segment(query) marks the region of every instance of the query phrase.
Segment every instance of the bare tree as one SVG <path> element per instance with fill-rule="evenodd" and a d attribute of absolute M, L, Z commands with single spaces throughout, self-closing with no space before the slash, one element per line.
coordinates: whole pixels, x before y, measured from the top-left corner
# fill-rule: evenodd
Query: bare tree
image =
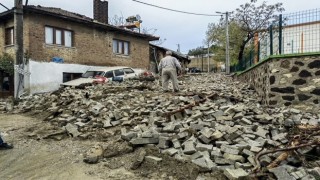
<path fill-rule="evenodd" d="M 242 5 L 240 5 L 240 7 L 236 9 L 234 17 L 231 19 L 238 23 L 242 31 L 246 34 L 241 43 L 238 55 L 238 61 L 241 63 L 244 52 L 246 45 L 254 36 L 254 34 L 260 30 L 267 29 L 269 25 L 273 22 L 278 20 L 278 16 L 277 13 L 284 11 L 284 8 L 282 7 L 283 3 L 277 3 L 273 5 L 267 5 L 265 0 L 262 4 L 258 5 L 257 4 L 257 0 L 250 0 L 250 2 Z"/>

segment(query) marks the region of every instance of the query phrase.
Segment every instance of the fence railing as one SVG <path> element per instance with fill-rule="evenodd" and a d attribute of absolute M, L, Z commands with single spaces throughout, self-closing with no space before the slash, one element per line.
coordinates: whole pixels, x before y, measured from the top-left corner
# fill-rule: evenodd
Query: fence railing
<path fill-rule="evenodd" d="M 241 71 L 245 70 L 249 68 L 258 62 L 262 61 L 273 55 L 303 54 L 310 53 L 320 53 L 320 9 L 314 9 L 312 10 L 302 11 L 294 13 L 284 14 L 279 16 L 279 21 L 270 25 L 268 29 L 262 30 L 257 33 L 258 38 L 251 41 L 250 50 L 248 50 L 241 62 L 235 65 L 230 67 L 231 72 Z"/>

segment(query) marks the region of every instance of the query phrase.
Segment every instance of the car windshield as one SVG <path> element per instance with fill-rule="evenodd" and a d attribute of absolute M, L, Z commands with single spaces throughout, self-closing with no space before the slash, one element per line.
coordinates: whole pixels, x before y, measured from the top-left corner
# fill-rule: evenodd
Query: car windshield
<path fill-rule="evenodd" d="M 83 79 L 84 78 L 94 77 L 98 75 L 102 75 L 103 73 L 103 71 L 88 71 L 83 74 L 82 75 Z"/>

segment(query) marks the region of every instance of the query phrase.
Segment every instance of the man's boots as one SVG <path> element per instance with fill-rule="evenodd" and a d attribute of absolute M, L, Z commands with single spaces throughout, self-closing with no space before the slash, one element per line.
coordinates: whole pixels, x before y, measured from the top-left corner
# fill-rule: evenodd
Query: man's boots
<path fill-rule="evenodd" d="M 13 146 L 6 143 L 2 143 L 0 146 L 0 150 L 12 149 L 13 147 Z"/>

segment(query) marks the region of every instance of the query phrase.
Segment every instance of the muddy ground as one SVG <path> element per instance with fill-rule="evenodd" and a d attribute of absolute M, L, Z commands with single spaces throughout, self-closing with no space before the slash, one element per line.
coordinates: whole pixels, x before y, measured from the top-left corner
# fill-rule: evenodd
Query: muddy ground
<path fill-rule="evenodd" d="M 77 139 L 66 136 L 58 139 L 44 138 L 46 133 L 52 131 L 52 127 L 42 120 L 44 118 L 37 116 L 33 116 L 29 114 L 0 114 L 0 129 L 5 141 L 13 144 L 15 149 L 9 150 L 0 150 L 0 179 L 78 179 L 139 179 L 227 179 L 219 172 L 204 174 L 199 172 L 197 167 L 187 162 L 180 162 L 166 156 L 157 152 L 156 148 L 151 147 L 135 147 L 131 153 L 119 154 L 113 157 L 101 159 L 98 164 L 88 164 L 83 162 L 86 151 L 96 144 L 109 145 L 122 144 L 116 129 L 115 133 L 102 141 L 95 139 L 85 140 Z M 151 155 L 163 158 L 161 163 L 156 164 L 144 161 L 137 169 L 133 170 L 131 168 L 137 157 L 142 148 L 146 151 L 147 155 Z"/>

